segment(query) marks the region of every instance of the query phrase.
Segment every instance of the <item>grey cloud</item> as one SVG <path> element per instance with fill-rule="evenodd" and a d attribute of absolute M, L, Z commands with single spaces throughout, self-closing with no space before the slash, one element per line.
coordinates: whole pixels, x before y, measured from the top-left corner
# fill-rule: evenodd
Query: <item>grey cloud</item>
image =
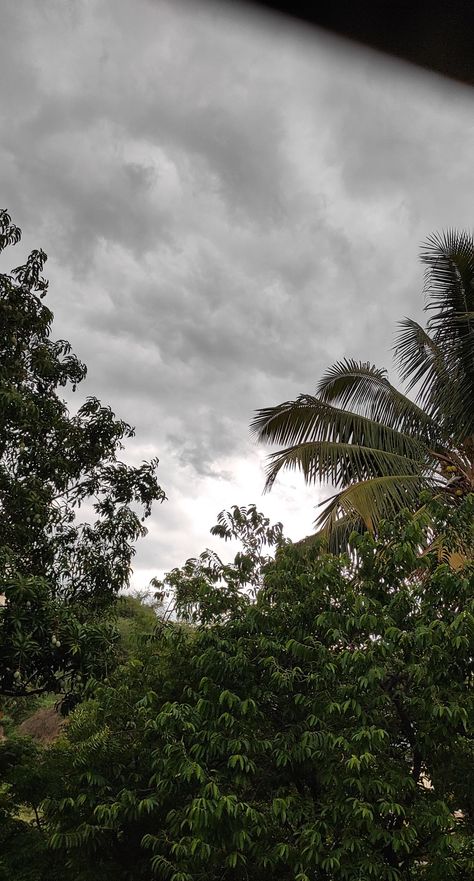
<path fill-rule="evenodd" d="M 50 304 L 56 315 L 56 334 L 69 338 L 90 369 L 83 393 L 96 394 L 137 427 L 135 447 L 160 456 L 160 476 L 171 501 L 156 511 L 147 551 L 139 554 L 140 566 L 148 568 L 153 555 L 175 565 L 189 554 L 182 542 L 198 540 L 211 524 L 192 523 L 196 493 L 228 491 L 228 505 L 235 501 L 236 473 L 250 453 L 248 426 L 253 410 L 313 390 L 321 373 L 332 361 L 350 354 L 389 367 L 394 322 L 405 314 L 422 317 L 422 274 L 417 262 L 418 242 L 439 224 L 464 224 L 471 210 L 473 137 L 467 123 L 470 96 L 453 85 L 440 87 L 439 80 L 275 20 L 245 14 L 236 5 L 135 0 L 96 0 L 67 4 L 54 0 L 13 5 L 4 0 L 0 51 L 3 71 L 0 114 L 3 124 L 0 169 L 2 199 L 26 234 L 23 248 L 40 246 L 50 253 Z M 248 497 L 256 498 L 258 487 L 251 483 Z"/>
<path fill-rule="evenodd" d="M 377 78 L 373 78 L 374 64 L 369 66 L 362 56 L 354 59 L 355 75 L 352 82 L 341 82 L 341 77 L 336 75 L 334 81 L 326 84 L 323 97 L 331 123 L 326 159 L 340 165 L 343 181 L 348 193 L 363 201 L 373 196 L 396 199 L 397 195 L 402 199 L 414 223 L 431 215 L 436 222 L 436 208 L 449 213 L 457 224 L 465 222 L 467 201 L 463 199 L 461 206 L 450 198 L 468 169 L 474 135 L 472 89 L 428 73 L 414 70 L 395 61 L 388 61 L 379 68 Z M 464 137 L 460 135 L 459 123 L 463 116 L 465 120 Z"/>
<path fill-rule="evenodd" d="M 59 70 L 57 83 L 48 78 L 50 92 L 44 92 L 37 81 L 36 111 L 19 108 L 4 145 L 33 200 L 58 215 L 71 243 L 69 258 L 79 263 L 90 256 L 98 237 L 106 237 L 134 249 L 139 254 L 176 233 L 174 210 L 160 211 L 159 197 L 150 204 L 146 197 L 153 170 L 146 167 L 132 179 L 133 165 L 119 162 L 120 151 L 129 139 L 143 139 L 150 148 L 159 143 L 180 165 L 189 191 L 213 190 L 221 196 L 234 222 L 274 224 L 283 217 L 282 187 L 287 171 L 280 149 L 282 123 L 277 101 L 265 101 L 245 73 L 246 53 L 242 44 L 243 58 L 229 58 L 228 48 L 236 41 L 222 32 L 215 41 L 203 26 L 196 34 L 193 13 L 182 3 L 174 14 L 184 30 L 175 37 L 176 22 L 168 4 L 160 3 L 147 15 L 150 26 L 163 25 L 164 40 L 153 43 L 148 32 L 125 3 L 120 3 L 115 8 L 124 28 L 123 34 L 111 33 L 112 48 L 105 51 L 101 41 L 93 38 L 83 68 L 77 66 L 77 32 L 68 30 L 69 21 L 47 22 L 64 42 L 70 41 L 74 49 L 69 56 L 59 55 L 57 64 L 75 63 L 77 78 L 64 91 Z M 95 32 L 92 9 L 82 5 L 84 38 Z M 42 215 L 23 199 L 20 204 L 21 214 L 37 224 Z M 178 43 L 181 36 L 183 51 L 170 52 L 165 38 L 171 35 Z M 27 54 L 23 61 L 26 68 L 36 63 Z M 130 60 L 130 68 L 123 70 L 124 59 Z M 146 22 L 146 5 L 140 7 Z M 203 39 L 208 45 L 199 45 L 199 33 Z M 35 49 L 31 26 L 29 34 Z"/>

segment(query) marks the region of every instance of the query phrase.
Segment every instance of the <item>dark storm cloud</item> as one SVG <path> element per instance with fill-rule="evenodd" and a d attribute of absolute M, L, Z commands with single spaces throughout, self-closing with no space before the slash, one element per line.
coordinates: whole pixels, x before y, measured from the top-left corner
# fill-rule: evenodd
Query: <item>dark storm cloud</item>
<path fill-rule="evenodd" d="M 151 183 L 160 183 L 160 156 L 153 166 L 127 161 L 124 156 L 131 143 L 141 145 L 145 153 L 158 146 L 171 157 L 188 199 L 204 191 L 220 196 L 233 222 L 270 225 L 285 216 L 282 189 L 287 172 L 281 152 L 281 109 L 269 72 L 263 74 L 267 102 L 252 77 L 262 80 L 262 63 L 252 61 L 255 45 L 249 51 L 230 34 L 221 33 L 210 15 L 196 13 L 199 4 L 141 4 L 139 17 L 130 3 L 110 5 L 110 18 L 105 12 L 107 4 L 78 3 L 70 18 L 64 13 L 56 20 L 47 12 L 57 4 L 23 5 L 22 27 L 23 54 L 18 52 L 15 60 L 31 72 L 19 79 L 24 88 L 7 125 L 2 148 L 13 169 L 6 192 L 19 206 L 23 215 L 37 225 L 45 207 L 59 217 L 67 235 L 60 236 L 65 257 L 84 267 L 100 237 L 125 245 L 139 255 L 161 242 L 174 239 L 178 248 L 181 231 L 180 203 L 162 207 L 158 195 L 149 199 Z M 15 177 L 23 180 L 24 199 L 15 188 Z"/>
<path fill-rule="evenodd" d="M 313 390 L 321 373 L 332 361 L 349 355 L 389 366 L 394 322 L 405 314 L 421 317 L 422 274 L 416 259 L 420 240 L 442 225 L 471 225 L 472 97 L 465 89 L 295 26 L 277 18 L 256 16 L 233 4 L 146 0 L 89 0 L 10 3 L 0 0 L 2 14 L 0 100 L 0 182 L 3 202 L 26 233 L 23 248 L 42 246 L 49 253 L 50 303 L 56 315 L 56 334 L 69 338 L 90 369 L 83 393 L 96 394 L 137 427 L 137 440 L 128 453 L 135 458 L 160 454 L 160 474 L 170 501 L 156 512 L 147 546 L 136 565 L 145 570 L 175 565 L 189 553 L 197 553 L 220 505 L 258 501 L 263 478 L 247 429 L 253 410 Z M 291 478 L 263 505 L 308 531 L 318 494 L 303 493 Z"/>

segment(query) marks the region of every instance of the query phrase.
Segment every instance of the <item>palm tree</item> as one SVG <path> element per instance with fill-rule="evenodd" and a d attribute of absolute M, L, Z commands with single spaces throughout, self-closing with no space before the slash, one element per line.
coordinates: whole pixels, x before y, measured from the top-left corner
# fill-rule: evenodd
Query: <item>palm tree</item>
<path fill-rule="evenodd" d="M 425 328 L 407 317 L 400 323 L 394 354 L 406 395 L 390 384 L 386 371 L 368 363 L 345 359 L 332 366 L 321 379 L 315 395 L 302 394 L 295 400 L 257 411 L 251 427 L 259 441 L 278 444 L 284 448 L 270 454 L 265 489 L 270 490 L 281 469 L 300 469 L 309 485 L 318 481 L 331 484 L 337 491 L 325 504 L 315 526 L 328 538 L 332 551 L 346 546 L 349 534 L 355 529 L 375 531 L 380 520 L 392 516 L 403 507 L 416 507 L 422 490 L 427 488 L 457 497 L 474 490 L 474 236 L 453 230 L 427 238 L 420 257 L 425 266 L 425 310 L 431 314 Z M 415 394 L 414 401 L 408 395 L 413 389 Z"/>

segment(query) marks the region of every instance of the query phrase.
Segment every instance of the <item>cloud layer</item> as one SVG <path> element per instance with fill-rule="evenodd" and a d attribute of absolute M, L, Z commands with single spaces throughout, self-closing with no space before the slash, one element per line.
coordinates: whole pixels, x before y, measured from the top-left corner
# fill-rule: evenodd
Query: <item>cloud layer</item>
<path fill-rule="evenodd" d="M 14 4 L 1 0 L 0 175 L 2 202 L 25 232 L 21 250 L 42 246 L 49 254 L 50 304 L 56 314 L 56 334 L 68 338 L 90 369 L 84 393 L 98 395 L 138 429 L 127 455 L 132 459 L 160 455 L 160 476 L 170 500 L 156 512 L 136 560 L 135 584 L 174 566 L 209 543 L 208 530 L 221 506 L 256 501 L 294 537 L 308 532 L 322 491 L 305 489 L 295 475 L 288 476 L 262 501 L 264 452 L 250 442 L 248 426 L 253 410 L 311 390 L 327 365 L 348 354 L 388 366 L 395 321 L 407 314 L 420 318 L 422 278 L 417 258 L 420 241 L 437 228 L 471 226 L 473 131 L 472 91 L 271 15 L 251 14 L 248 6 L 157 0 L 47 0 Z"/>

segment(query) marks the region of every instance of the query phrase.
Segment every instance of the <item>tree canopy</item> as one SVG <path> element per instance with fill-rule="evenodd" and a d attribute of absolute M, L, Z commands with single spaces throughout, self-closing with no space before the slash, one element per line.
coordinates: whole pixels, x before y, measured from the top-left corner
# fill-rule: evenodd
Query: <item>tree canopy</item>
<path fill-rule="evenodd" d="M 103 664 L 110 635 L 100 620 L 101 612 L 128 582 L 135 541 L 146 533 L 142 520 L 150 514 L 152 502 L 166 498 L 156 479 L 157 459 L 133 468 L 118 459 L 125 440 L 133 436 L 133 428 L 93 397 L 88 397 L 72 416 L 59 391 L 68 386 L 73 392 L 86 375 L 86 367 L 72 352 L 68 341 L 51 339 L 53 315 L 44 303 L 48 285 L 41 273 L 47 256 L 40 250 L 34 250 L 23 265 L 0 277 L 0 596 L 0 694 L 16 695 L 71 686 L 74 677 Z M 6 211 L 0 211 L 0 251 L 19 242 L 21 234 Z M 80 506 L 93 513 L 81 522 L 79 515 Z"/>
<path fill-rule="evenodd" d="M 419 559 L 418 550 L 431 523 L 439 520 L 452 543 L 460 532 L 472 535 L 474 497 L 468 496 L 457 510 L 432 501 L 424 517 L 402 511 L 393 523 L 381 523 L 378 537 L 353 535 L 354 554 L 337 556 L 280 542 L 275 562 L 263 563 L 262 584 L 252 601 L 237 606 L 233 597 L 226 615 L 210 620 L 205 605 L 216 607 L 208 592 L 203 596 L 201 622 L 196 604 L 194 628 L 161 622 L 139 656 L 115 671 L 73 715 L 65 738 L 44 755 L 45 768 L 56 766 L 60 780 L 42 806 L 44 826 L 51 846 L 74 879 L 168 879 L 174 881 L 241 879 L 296 881 L 359 881 L 368 878 L 407 881 L 464 881 L 474 873 L 473 703 L 474 575 L 472 561 L 456 572 L 440 561 L 434 550 Z"/>

